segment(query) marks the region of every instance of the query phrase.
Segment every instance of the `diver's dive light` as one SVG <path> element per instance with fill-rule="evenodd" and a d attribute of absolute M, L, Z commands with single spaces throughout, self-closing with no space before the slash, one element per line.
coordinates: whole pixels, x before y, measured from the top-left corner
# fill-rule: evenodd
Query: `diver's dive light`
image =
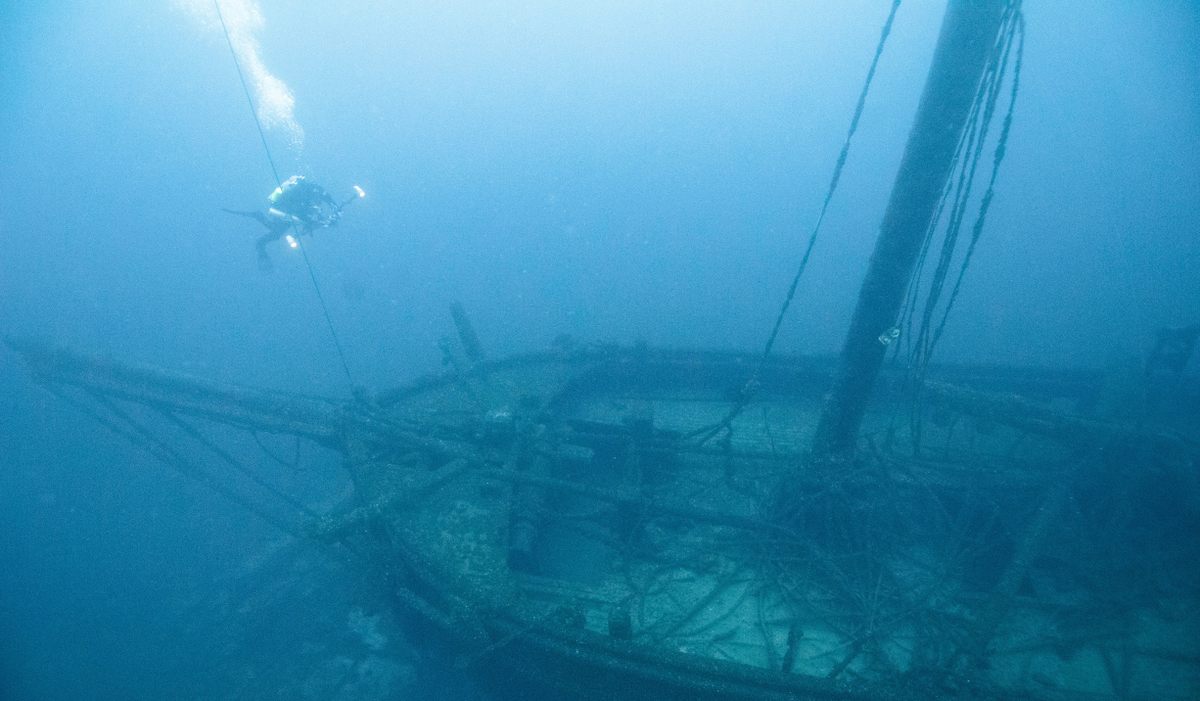
<path fill-rule="evenodd" d="M 344 208 L 349 204 L 357 199 L 365 198 L 366 194 L 364 190 L 358 185 L 356 184 L 352 186 L 355 194 L 338 204 L 338 209 Z"/>
<path fill-rule="evenodd" d="M 298 240 L 291 234 L 287 234 L 285 237 L 286 242 L 291 249 L 297 249 L 299 246 Z"/>

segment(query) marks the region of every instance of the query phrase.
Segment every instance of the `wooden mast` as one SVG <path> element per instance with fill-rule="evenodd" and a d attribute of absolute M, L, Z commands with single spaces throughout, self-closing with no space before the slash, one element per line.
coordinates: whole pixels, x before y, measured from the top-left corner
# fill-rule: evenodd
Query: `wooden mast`
<path fill-rule="evenodd" d="M 880 337 L 895 326 L 926 233 L 944 186 L 953 169 L 954 156 L 1003 21 L 1010 0 L 949 0 L 933 60 L 881 227 L 838 364 L 831 392 L 827 397 L 813 442 L 813 456 L 819 460 L 852 455 L 861 421 L 887 349 Z"/>

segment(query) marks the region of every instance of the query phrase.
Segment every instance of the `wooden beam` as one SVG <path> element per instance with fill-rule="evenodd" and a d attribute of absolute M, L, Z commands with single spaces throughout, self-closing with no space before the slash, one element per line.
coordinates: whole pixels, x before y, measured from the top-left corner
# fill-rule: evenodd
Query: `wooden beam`
<path fill-rule="evenodd" d="M 23 356 L 35 378 L 43 382 L 75 387 L 113 399 L 135 402 L 166 411 L 215 421 L 240 428 L 264 432 L 297 435 L 336 448 L 340 446 L 345 422 L 341 404 L 332 400 L 221 384 L 162 369 L 125 365 L 110 360 L 98 359 L 33 341 L 6 339 L 8 345 Z"/>

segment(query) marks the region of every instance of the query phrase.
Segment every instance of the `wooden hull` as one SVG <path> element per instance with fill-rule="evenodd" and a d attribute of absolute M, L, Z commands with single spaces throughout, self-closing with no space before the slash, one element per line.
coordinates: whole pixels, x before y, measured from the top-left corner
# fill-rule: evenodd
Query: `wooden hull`
<path fill-rule="evenodd" d="M 416 382 L 366 402 L 338 403 L 214 386 L 158 371 L 25 350 L 37 375 L 49 383 L 242 427 L 299 434 L 343 451 L 357 492 L 352 507 L 306 527 L 312 538 L 350 545 L 363 559 L 364 571 L 383 578 L 413 630 L 506 699 L 742 700 L 985 698 L 1008 699 L 1194 698 L 1200 691 L 1200 578 L 1193 570 L 1198 544 L 1170 536 L 1200 524 L 1195 438 L 1179 431 L 1197 418 L 1192 399 L 1157 398 L 1162 416 L 1120 422 L 1098 411 L 1107 401 L 1099 374 L 992 368 L 943 368 L 917 404 L 897 390 L 903 378 L 892 378 L 868 416 L 860 458 L 852 463 L 813 465 L 805 458 L 829 375 L 828 361 L 781 358 L 758 370 L 759 391 L 735 418 L 727 412 L 757 367 L 753 358 L 732 354 L 595 347 L 514 358 Z"/>

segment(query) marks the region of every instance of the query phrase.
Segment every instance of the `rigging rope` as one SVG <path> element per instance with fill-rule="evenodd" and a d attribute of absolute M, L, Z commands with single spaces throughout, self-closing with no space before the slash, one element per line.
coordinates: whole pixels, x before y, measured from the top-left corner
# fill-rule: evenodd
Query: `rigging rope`
<path fill-rule="evenodd" d="M 288 535 L 298 539 L 304 539 L 300 529 L 284 521 L 248 499 L 187 460 L 177 451 L 164 441 L 159 439 L 127 413 L 121 410 L 104 396 L 90 390 L 85 390 L 97 403 L 109 411 L 115 418 L 110 418 L 93 409 L 50 384 L 45 384 L 47 390 L 60 399 L 90 417 L 101 425 L 174 470 L 179 474 L 210 489 Z"/>
<path fill-rule="evenodd" d="M 971 261 L 993 199 L 996 180 L 1006 152 L 1020 81 L 1024 41 L 1024 20 L 1020 8 L 1020 0 L 1016 0 L 1009 7 L 1009 15 L 997 40 L 995 55 L 978 91 L 971 124 L 958 149 L 968 157 L 962 164 L 951 208 L 951 215 L 939 254 L 939 261 L 927 291 L 920 326 L 910 348 L 910 369 L 915 369 L 922 376 L 943 333 L 951 310 L 957 300 L 966 271 Z M 937 309 L 950 269 L 972 191 L 975 174 L 982 160 L 983 150 L 1010 62 L 1013 70 L 1007 109 L 993 155 L 991 172 L 971 230 L 971 236 L 949 296 L 939 316 Z M 905 315 L 911 328 L 916 308 L 920 278 L 915 276 Z M 926 242 L 917 271 L 922 270 L 937 221 L 936 217 L 926 234 Z M 949 187 L 942 197 L 949 197 Z"/>
<path fill-rule="evenodd" d="M 282 182 L 251 95 L 249 90 L 218 0 L 212 0 L 250 110 L 256 126 L 268 163 L 277 186 L 282 187 Z M 353 392 L 354 381 L 347 362 L 343 348 L 330 315 L 327 305 L 316 276 L 314 269 L 300 240 L 299 232 L 293 222 L 292 228 L 295 235 L 296 246 L 300 251 L 311 280 L 339 359 L 341 368 Z"/>
<path fill-rule="evenodd" d="M 838 157 L 820 210 L 809 237 L 798 268 L 790 284 L 784 301 L 778 313 L 762 353 L 753 372 L 739 393 L 734 405 L 726 416 L 717 424 L 704 427 L 688 434 L 688 438 L 703 436 L 699 441 L 702 445 L 723 429 L 727 429 L 749 402 L 757 390 L 761 373 L 772 351 L 785 317 L 794 298 L 799 283 L 806 269 L 831 202 L 836 191 L 847 159 L 852 140 L 857 130 L 877 68 L 902 0 L 893 0 L 889 13 L 881 29 L 876 49 L 857 100 L 849 128 Z"/>
<path fill-rule="evenodd" d="M 922 430 L 922 387 L 935 349 L 943 334 L 979 240 L 993 199 L 999 170 L 1006 153 L 1019 88 L 1023 58 L 1025 27 L 1020 0 L 1013 0 L 1007 6 L 989 63 L 977 91 L 966 128 L 956 150 L 952 175 L 947 181 L 934 217 L 929 224 L 899 322 L 905 329 L 904 353 L 908 356 L 904 382 L 911 399 L 908 412 L 913 450 L 919 450 Z M 972 196 L 975 175 L 983 160 L 983 151 L 1011 62 L 1012 72 L 1006 111 L 992 157 L 992 168 L 971 229 L 968 244 L 960 262 L 953 286 L 939 314 L 938 309 L 954 258 L 958 241 Z M 936 268 L 924 290 L 924 302 L 919 326 L 914 329 L 928 255 L 947 206 L 950 212 L 942 239 Z M 891 360 L 898 361 L 902 344 L 897 344 Z M 887 430 L 891 436 L 897 417 L 894 413 Z"/>
<path fill-rule="evenodd" d="M 172 412 L 162 407 L 154 406 L 154 410 L 165 419 L 178 427 L 186 434 L 216 455 L 223 461 L 242 474 L 265 491 L 294 509 L 298 513 L 314 520 L 320 516 L 306 505 L 282 491 L 262 478 L 240 462 L 231 454 L 206 437 L 195 427 Z"/>
<path fill-rule="evenodd" d="M 993 166 L 986 190 L 981 201 L 979 212 L 973 227 L 970 241 L 953 287 L 940 321 L 931 339 L 929 352 L 940 339 L 945 327 L 949 314 L 957 299 L 965 274 L 982 233 L 984 222 L 994 195 L 994 189 L 1000 166 L 1006 154 L 1007 142 L 1011 128 L 1017 94 L 1019 89 L 1024 47 L 1025 32 L 1023 15 L 1018 12 L 1015 29 L 1017 44 L 1009 103 L 993 158 Z"/>
<path fill-rule="evenodd" d="M 300 457 L 300 437 L 295 435 L 295 447 L 293 460 L 290 462 L 281 458 L 263 443 L 256 430 L 250 430 L 250 434 L 254 442 L 264 454 L 283 467 L 290 469 L 297 472 L 302 468 L 299 467 Z"/>

